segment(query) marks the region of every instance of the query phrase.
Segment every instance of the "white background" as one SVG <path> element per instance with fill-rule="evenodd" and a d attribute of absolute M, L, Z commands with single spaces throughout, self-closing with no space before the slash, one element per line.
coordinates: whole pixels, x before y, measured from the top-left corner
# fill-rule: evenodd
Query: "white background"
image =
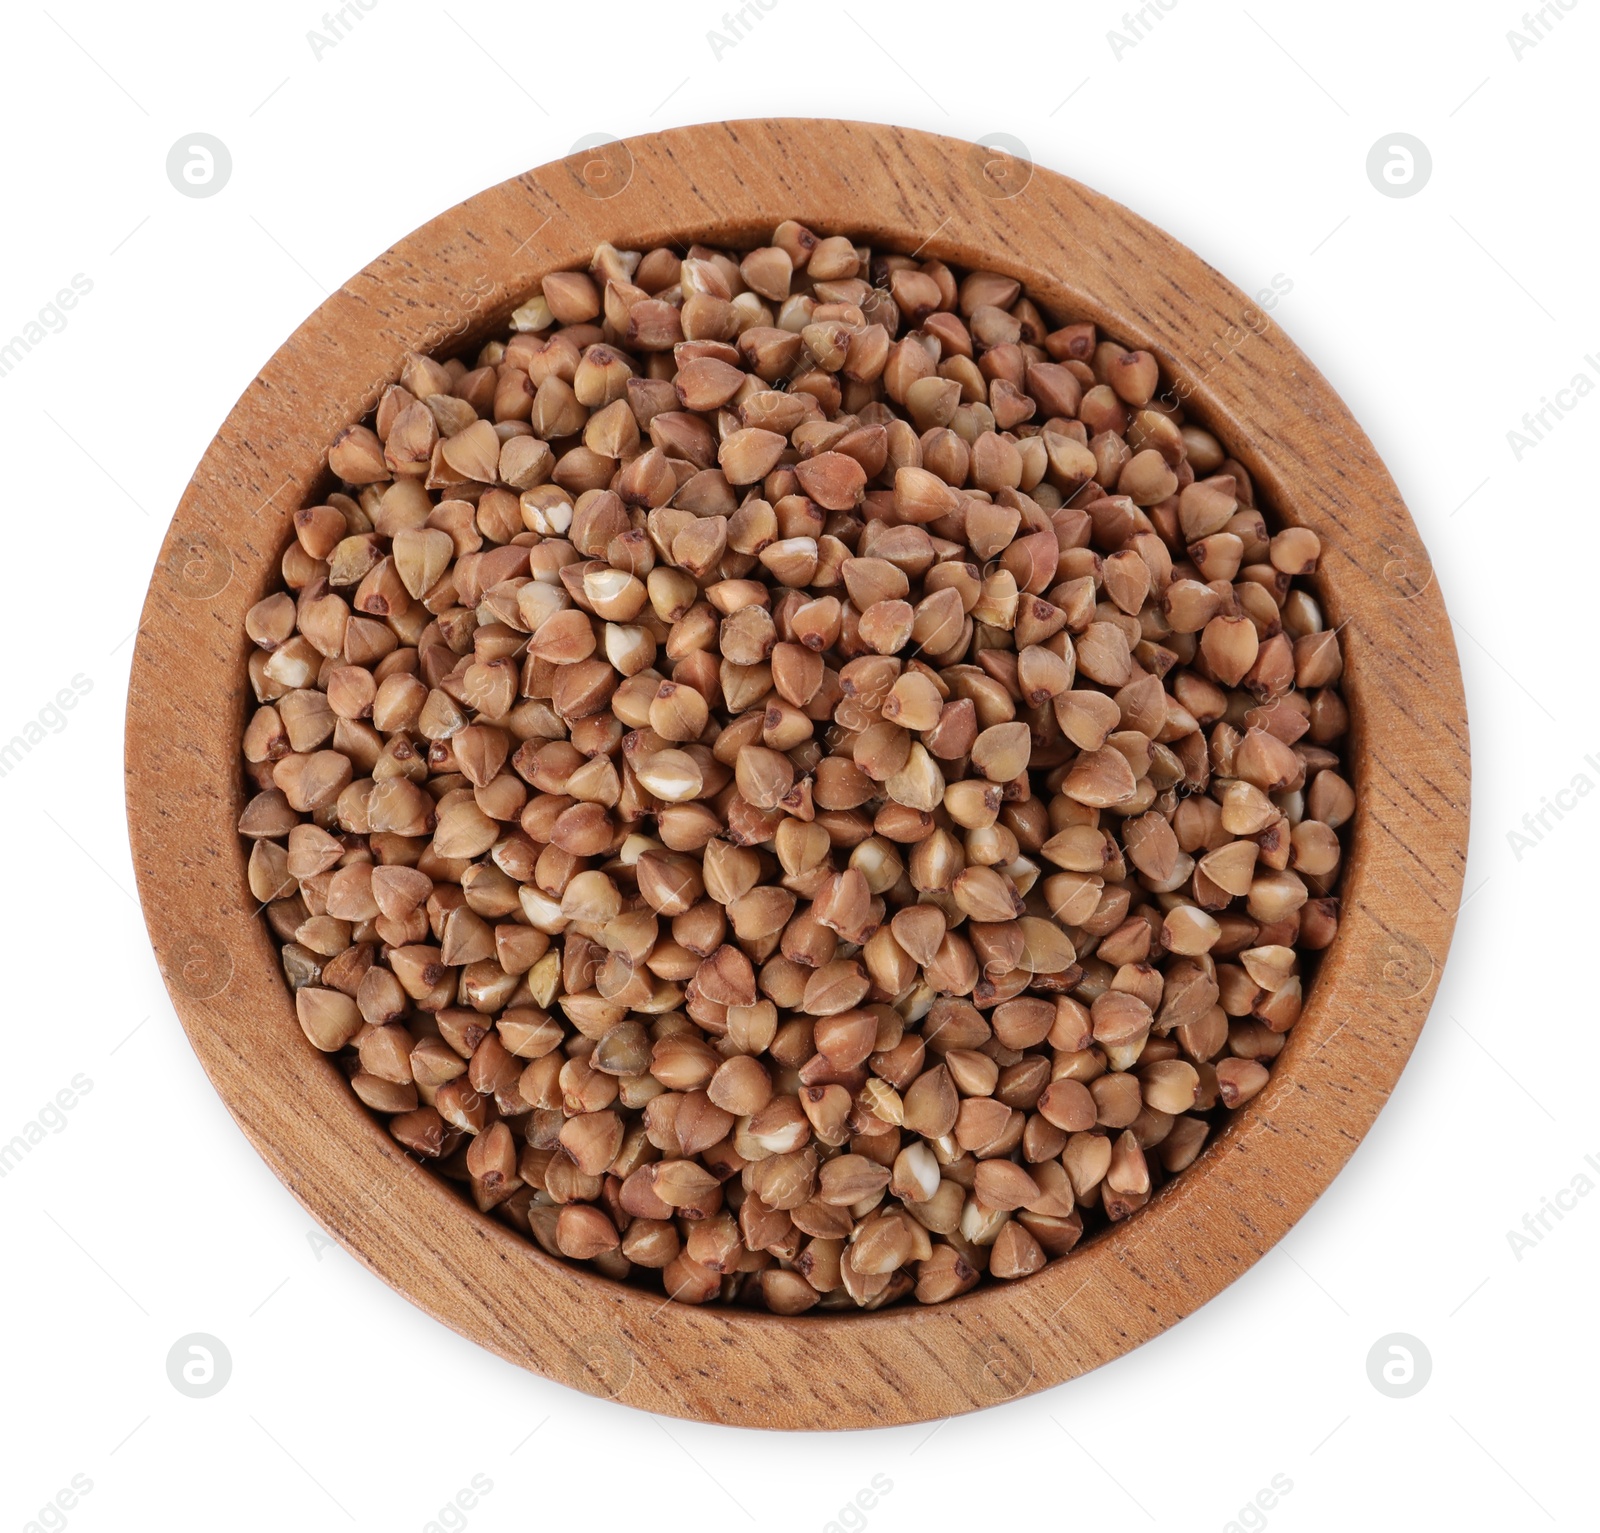
<path fill-rule="evenodd" d="M 1220 1531 L 1277 1474 L 1293 1489 L 1245 1525 L 1292 1529 L 1591 1526 L 1600 1196 L 1585 1197 L 1518 1259 L 1507 1234 L 1597 1158 L 1593 906 L 1600 806 L 1591 796 L 1518 858 L 1507 835 L 1580 772 L 1600 784 L 1594 692 L 1596 397 L 1516 461 L 1506 433 L 1580 371 L 1599 378 L 1593 81 L 1600 3 L 1575 0 L 1552 37 L 1513 54 L 1518 5 L 1180 1 L 1118 58 L 1119 5 L 835 5 L 780 0 L 717 58 L 713 4 L 566 6 L 379 0 L 352 34 L 314 58 L 312 5 L 56 4 L 6 20 L 3 341 L 81 272 L 93 291 L 0 382 L 6 576 L 0 608 L 0 739 L 20 730 L 78 673 L 94 689 L 0 784 L 8 965 L 0 1142 L 23 1129 L 79 1073 L 93 1086 L 0 1186 L 0 1528 L 19 1529 L 78 1474 L 93 1487 L 64 1517 L 73 1529 L 422 1529 L 477 1474 L 493 1483 L 464 1523 L 482 1531 L 641 1514 L 657 1529 L 823 1529 L 876 1474 L 893 1483 L 866 1519 L 878 1533 L 989 1521 Z M 1335 1186 L 1279 1247 L 1198 1315 L 1088 1379 L 950 1423 L 815 1439 L 657 1420 L 517 1371 L 433 1323 L 331 1246 L 247 1146 L 199 1070 L 165 996 L 131 892 L 119 763 L 131 634 L 168 517 L 206 444 L 261 364 L 329 290 L 431 215 L 594 134 L 755 115 L 863 116 L 973 139 L 997 131 L 1167 228 L 1248 291 L 1291 278 L 1274 316 L 1326 373 L 1375 441 L 1411 506 L 1455 622 L 1472 717 L 1475 804 L 1467 902 L 1431 1021 L 1390 1105 Z M 163 169 L 174 140 L 201 130 L 228 144 L 232 181 L 205 201 L 178 196 Z M 1402 130 L 1432 150 L 1432 181 L 1404 201 L 1378 195 L 1364 169 L 1374 141 Z M 193 1331 L 223 1339 L 233 1375 L 211 1399 L 187 1399 L 167 1381 L 168 1348 Z M 1368 1349 L 1392 1331 L 1421 1339 L 1434 1371 L 1420 1394 L 1390 1400 L 1367 1380 Z"/>

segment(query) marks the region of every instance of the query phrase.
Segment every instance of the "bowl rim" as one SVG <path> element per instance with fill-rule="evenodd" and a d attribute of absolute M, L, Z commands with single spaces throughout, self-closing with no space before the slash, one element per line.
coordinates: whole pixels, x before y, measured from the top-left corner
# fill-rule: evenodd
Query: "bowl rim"
<path fill-rule="evenodd" d="M 126 728 L 127 814 L 140 897 L 158 963 L 194 1051 L 239 1126 L 290 1191 L 363 1264 L 439 1321 L 521 1367 L 644 1410 L 727 1424 L 792 1429 L 862 1427 L 932 1420 L 1033 1393 L 1119 1357 L 1201 1306 L 1267 1252 L 1332 1182 L 1391 1092 L 1421 1030 L 1449 948 L 1464 877 L 1469 787 L 1467 720 L 1452 632 L 1418 532 L 1376 451 L 1336 393 L 1266 312 L 1184 246 L 1115 202 L 1017 155 L 895 126 L 807 119 L 763 119 L 677 128 L 585 149 L 483 191 L 409 234 L 341 286 L 278 349 L 223 422 L 180 501 L 151 581 L 132 662 Z M 1170 385 L 1246 466 L 1280 520 L 1318 530 L 1325 549 L 1318 594 L 1343 636 L 1357 808 L 1343 876 L 1341 926 L 1267 1086 L 1147 1208 L 1021 1283 L 981 1288 L 945 1305 L 785 1318 L 753 1310 L 683 1306 L 569 1266 L 475 1209 L 398 1147 L 297 1027 L 275 947 L 249 896 L 236 820 L 244 799 L 236 755 L 245 713 L 243 615 L 274 583 L 291 513 L 327 482 L 326 449 L 338 429 L 366 417 L 408 350 L 445 354 L 495 330 L 548 272 L 583 264 L 602 238 L 631 249 L 688 237 L 737 246 L 788 218 L 900 250 L 1013 274 L 1053 319 L 1091 319 L 1124 343 L 1154 351 Z"/>

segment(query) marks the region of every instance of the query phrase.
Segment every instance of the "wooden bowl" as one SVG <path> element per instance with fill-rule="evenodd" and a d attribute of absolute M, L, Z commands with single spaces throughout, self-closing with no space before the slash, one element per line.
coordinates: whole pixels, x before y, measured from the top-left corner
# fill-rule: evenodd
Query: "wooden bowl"
<path fill-rule="evenodd" d="M 180 503 L 148 593 L 130 682 L 126 761 L 132 854 L 154 950 L 195 1051 L 242 1130 L 310 1213 L 378 1276 L 453 1329 L 532 1371 L 643 1409 L 728 1424 L 817 1429 L 896 1424 L 957 1414 L 1063 1382 L 1141 1344 L 1210 1299 L 1278 1241 L 1332 1181 L 1391 1091 L 1425 1020 L 1456 919 L 1467 842 L 1468 730 L 1451 630 L 1412 520 L 1370 442 L 1318 371 L 1246 296 L 1161 230 L 1067 178 L 953 139 L 865 124 L 782 119 L 697 126 L 602 146 L 503 183 L 435 219 L 347 281 L 272 357 L 213 440 Z M 1319 593 L 1342 634 L 1358 806 L 1344 872 L 1342 927 L 1268 1084 L 1191 1167 L 1133 1217 L 1027 1280 L 984 1288 L 939 1307 L 781 1318 L 742 1309 L 680 1306 L 563 1264 L 472 1206 L 402 1152 L 298 1028 L 275 946 L 246 888 L 239 744 L 246 706 L 244 613 L 274 585 L 292 511 L 327 486 L 326 449 L 338 430 L 366 415 L 408 351 L 453 353 L 495 330 L 547 272 L 586 263 L 597 241 L 637 248 L 678 240 L 749 246 L 787 217 L 883 246 L 1015 275 L 1053 319 L 1092 318 L 1120 341 L 1155 352 L 1169 384 L 1250 470 L 1278 518 L 1315 529 L 1325 544 Z"/>

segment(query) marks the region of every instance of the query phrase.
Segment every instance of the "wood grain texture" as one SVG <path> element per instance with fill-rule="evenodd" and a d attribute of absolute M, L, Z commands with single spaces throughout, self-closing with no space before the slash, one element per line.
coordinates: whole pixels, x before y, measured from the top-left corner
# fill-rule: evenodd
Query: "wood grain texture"
<path fill-rule="evenodd" d="M 1260 1258 L 1330 1184 L 1391 1091 L 1423 1025 L 1449 944 L 1464 876 L 1469 781 L 1466 715 L 1451 631 L 1414 525 L 1376 452 L 1324 378 L 1248 298 L 1162 231 L 1065 177 L 1012 162 L 995 181 L 974 145 L 890 127 L 780 119 L 666 131 L 545 166 L 478 195 L 409 236 L 346 283 L 275 354 L 223 424 L 181 501 L 149 591 L 132 671 L 127 726 L 128 815 L 138 882 L 155 951 L 195 1051 L 242 1130 L 307 1209 L 372 1271 L 442 1322 L 521 1366 L 636 1407 L 708 1421 L 789 1429 L 882 1426 L 946 1416 L 1060 1383 L 1130 1350 L 1193 1311 Z M 1084 317 L 1161 359 L 1165 379 L 1248 467 L 1279 518 L 1314 528 L 1325 547 L 1319 591 L 1344 643 L 1359 807 L 1345 864 L 1343 924 L 1269 1083 L 1193 1166 L 1134 1216 L 1033 1277 L 935 1307 L 786 1319 L 749 1311 L 684 1307 L 567 1267 L 472 1207 L 403 1154 L 299 1029 L 273 944 L 249 894 L 236 822 L 244 797 L 237 753 L 247 703 L 245 611 L 274 585 L 293 510 L 326 485 L 325 451 L 336 431 L 367 414 L 409 350 L 453 352 L 497 328 L 546 272 L 585 263 L 600 239 L 633 249 L 673 240 L 752 245 L 786 217 L 880 245 L 1016 275 L 1055 322 Z"/>

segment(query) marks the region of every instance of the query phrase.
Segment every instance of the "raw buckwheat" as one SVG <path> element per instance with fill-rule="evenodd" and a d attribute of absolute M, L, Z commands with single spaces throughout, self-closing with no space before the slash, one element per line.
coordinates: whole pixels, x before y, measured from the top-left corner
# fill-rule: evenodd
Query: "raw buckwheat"
<path fill-rule="evenodd" d="M 789 222 L 757 251 L 598 248 L 587 271 L 556 272 L 471 359 L 408 357 L 371 419 L 340 434 L 327 457 L 341 490 L 296 513 L 281 583 L 246 616 L 256 710 L 244 729 L 249 886 L 278 939 L 301 1026 L 400 1142 L 548 1252 L 691 1302 L 739 1301 L 783 1313 L 945 1301 L 983 1281 L 1022 1279 L 1138 1207 L 1193 1162 L 1229 1110 L 1255 1097 L 1302 1006 L 1306 957 L 1335 940 L 1341 827 L 1352 817 L 1339 646 L 1311 585 L 1321 545 L 1305 527 L 1271 527 L 1242 464 L 1162 393 L 1158 362 L 1081 322 L 1048 320 L 1013 278 L 875 250 Z"/>

